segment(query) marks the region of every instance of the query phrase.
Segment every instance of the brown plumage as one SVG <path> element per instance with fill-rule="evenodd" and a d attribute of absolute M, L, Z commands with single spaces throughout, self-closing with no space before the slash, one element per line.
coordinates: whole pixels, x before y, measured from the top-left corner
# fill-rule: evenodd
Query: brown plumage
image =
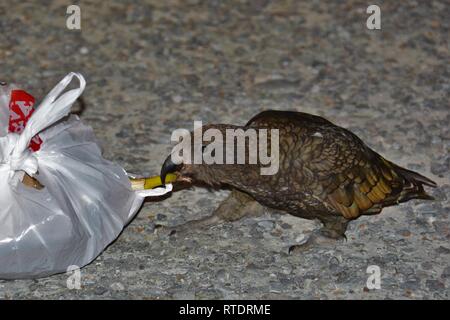
<path fill-rule="evenodd" d="M 244 193 L 265 206 L 285 211 L 293 215 L 309 219 L 319 219 L 325 224 L 321 234 L 334 238 L 343 237 L 348 221 L 363 215 L 377 214 L 385 207 L 413 199 L 434 199 L 424 191 L 424 186 L 437 187 L 433 181 L 417 173 L 399 166 L 387 160 L 364 144 L 355 134 L 321 117 L 299 112 L 265 111 L 252 118 L 243 129 L 249 128 L 264 129 L 279 129 L 280 155 L 279 170 L 277 174 L 264 176 L 260 174 L 260 165 L 233 165 L 207 164 L 193 165 L 171 166 L 168 159 L 162 171 L 162 179 L 170 168 L 176 171 L 181 181 L 187 179 L 197 182 L 202 182 L 212 185 L 225 185 Z M 203 128 L 215 128 L 223 132 L 228 128 L 239 128 L 235 126 L 219 124 L 221 125 L 209 125 Z"/>

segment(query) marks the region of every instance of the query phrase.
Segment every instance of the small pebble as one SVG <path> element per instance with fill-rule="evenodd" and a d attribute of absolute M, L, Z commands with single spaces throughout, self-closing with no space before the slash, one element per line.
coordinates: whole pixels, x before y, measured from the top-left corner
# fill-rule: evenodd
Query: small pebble
<path fill-rule="evenodd" d="M 121 291 L 125 290 L 125 288 L 123 284 L 119 282 L 116 282 L 110 285 L 110 286 L 112 290 L 117 291 Z"/>
<path fill-rule="evenodd" d="M 85 47 L 81 47 L 80 49 L 80 53 L 84 55 L 89 53 L 89 49 Z"/>
<path fill-rule="evenodd" d="M 179 104 L 177 103 L 181 103 L 183 99 L 181 96 L 177 95 L 171 97 L 173 102 Z"/>
<path fill-rule="evenodd" d="M 167 218 L 167 216 L 163 214 L 159 214 L 159 212 L 156 216 L 156 219 L 160 221 L 165 221 Z"/>

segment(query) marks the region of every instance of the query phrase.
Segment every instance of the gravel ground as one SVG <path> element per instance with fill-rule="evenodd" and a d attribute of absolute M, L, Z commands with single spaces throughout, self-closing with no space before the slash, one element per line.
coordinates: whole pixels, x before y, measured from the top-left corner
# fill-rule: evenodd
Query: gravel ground
<path fill-rule="evenodd" d="M 192 129 L 194 120 L 243 124 L 253 115 L 264 109 L 298 110 L 321 115 L 351 130 L 388 159 L 427 175 L 440 185 L 430 193 L 438 200 L 428 202 L 414 201 L 384 210 L 381 215 L 362 218 L 350 223 L 347 243 L 339 244 L 333 249 L 315 248 L 305 254 L 287 255 L 288 247 L 305 239 L 320 224 L 270 211 L 263 217 L 227 223 L 174 238 L 163 237 L 154 232 L 155 224 L 172 225 L 210 214 L 229 192 L 195 188 L 175 193 L 161 201 L 147 202 L 138 215 L 115 242 L 96 261 L 81 270 L 82 289 L 73 291 L 66 287 L 67 273 L 37 280 L 0 281 L 0 298 L 91 299 L 195 299 L 215 298 L 294 299 L 448 299 L 450 295 L 450 182 L 449 41 L 450 5 L 448 1 L 377 1 L 381 9 L 382 29 L 370 31 L 365 27 L 367 2 L 361 1 L 175 1 L 84 1 L 80 2 L 82 18 L 81 31 L 66 29 L 66 9 L 71 1 L 0 1 L 0 76 L 2 80 L 19 83 L 41 98 L 69 71 L 78 71 L 84 74 L 88 82 L 81 119 L 94 128 L 108 158 L 120 164 L 129 171 L 156 175 L 170 147 L 170 133 L 177 128 Z M 366 286 L 368 265 L 378 265 L 381 271 L 381 289 L 369 290 Z"/>

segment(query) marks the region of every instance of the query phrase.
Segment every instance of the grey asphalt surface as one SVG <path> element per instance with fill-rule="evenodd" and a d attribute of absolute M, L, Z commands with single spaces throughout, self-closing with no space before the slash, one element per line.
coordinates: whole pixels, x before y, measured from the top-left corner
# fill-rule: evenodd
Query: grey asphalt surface
<path fill-rule="evenodd" d="M 450 294 L 450 231 L 449 227 L 450 195 L 450 103 L 449 33 L 450 7 L 449 1 L 378 1 L 382 19 L 381 31 L 365 28 L 367 1 L 142 1 L 81 1 L 82 30 L 67 30 L 66 23 L 68 1 L 14 1 L 0 1 L 0 79 L 18 83 L 41 99 L 68 71 L 80 71 L 87 79 L 82 120 L 93 127 L 108 159 L 120 164 L 129 171 L 144 174 L 158 174 L 162 162 L 170 149 L 170 134 L 176 128 L 192 129 L 194 120 L 243 124 L 255 114 L 264 109 L 295 110 L 320 115 L 351 130 L 386 158 L 431 177 L 440 187 L 430 191 L 437 201 L 413 201 L 384 210 L 380 215 L 362 218 L 350 223 L 347 242 L 330 249 L 316 248 L 304 254 L 288 255 L 288 247 L 302 241 L 320 224 L 267 210 L 266 216 L 228 223 L 170 238 L 155 233 L 155 224 L 173 225 L 210 214 L 230 192 L 194 188 L 175 193 L 163 200 L 147 202 L 138 215 L 115 242 L 94 262 L 81 270 L 82 289 L 73 291 L 66 287 L 67 273 L 37 280 L 0 281 L 0 298 L 35 299 L 191 299 L 222 298 L 239 299 L 448 299 Z M 369 290 L 366 286 L 368 265 L 379 265 L 381 273 L 381 289 Z"/>

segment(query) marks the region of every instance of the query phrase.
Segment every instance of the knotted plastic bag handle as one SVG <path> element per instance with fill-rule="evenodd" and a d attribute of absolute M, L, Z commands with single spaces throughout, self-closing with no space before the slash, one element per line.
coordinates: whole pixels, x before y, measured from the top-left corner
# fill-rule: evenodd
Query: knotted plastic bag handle
<path fill-rule="evenodd" d="M 50 91 L 30 118 L 25 128 L 17 141 L 12 154 L 12 158 L 16 159 L 21 157 L 27 148 L 32 138 L 43 130 L 45 129 L 69 114 L 72 105 L 84 91 L 86 84 L 84 77 L 78 73 L 71 72 L 66 76 Z M 74 76 L 79 80 L 80 84 L 79 88 L 70 90 L 61 95 L 61 94 L 70 83 L 72 80 Z"/>

